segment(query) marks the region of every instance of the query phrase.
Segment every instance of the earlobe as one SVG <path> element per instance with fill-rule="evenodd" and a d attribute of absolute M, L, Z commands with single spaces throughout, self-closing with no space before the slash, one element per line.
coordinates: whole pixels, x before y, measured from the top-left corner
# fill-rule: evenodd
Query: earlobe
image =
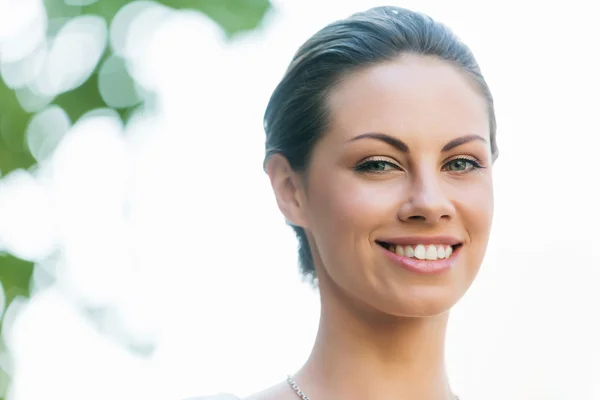
<path fill-rule="evenodd" d="M 275 154 L 267 161 L 266 168 L 276 199 L 279 208 L 288 223 L 296 226 L 305 227 L 303 192 L 302 181 L 298 175 L 291 167 L 288 161 L 283 155 Z"/>

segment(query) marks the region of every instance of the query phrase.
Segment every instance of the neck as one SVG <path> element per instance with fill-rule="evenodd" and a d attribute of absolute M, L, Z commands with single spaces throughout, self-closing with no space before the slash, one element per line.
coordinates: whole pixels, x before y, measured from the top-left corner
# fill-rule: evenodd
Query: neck
<path fill-rule="evenodd" d="M 303 391 L 313 400 L 334 398 L 347 400 L 360 399 L 418 399 L 445 400 L 452 398 L 445 370 L 444 355 L 444 341 L 448 315 L 444 313 L 434 317 L 416 318 L 385 316 L 367 311 L 365 307 L 349 307 L 347 301 L 342 301 L 339 297 L 322 295 L 322 310 L 319 328 L 313 350 L 307 362 L 295 377 Z"/>

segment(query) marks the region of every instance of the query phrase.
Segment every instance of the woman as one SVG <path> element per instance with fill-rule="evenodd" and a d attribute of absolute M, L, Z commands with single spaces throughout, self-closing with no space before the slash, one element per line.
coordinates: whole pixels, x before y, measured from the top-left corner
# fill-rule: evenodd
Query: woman
<path fill-rule="evenodd" d="M 492 165 L 497 156 L 496 127 L 492 96 L 471 52 L 444 26 L 423 15 L 397 7 L 378 7 L 331 24 L 316 34 L 300 48 L 270 101 L 265 114 L 266 148 L 265 168 L 281 211 L 298 236 L 301 271 L 317 285 L 321 299 L 321 319 L 314 347 L 305 365 L 295 375 L 275 386 L 249 398 L 253 400 L 351 400 L 402 399 L 445 400 L 455 398 L 446 375 L 444 361 L 444 340 L 450 308 L 465 294 L 476 276 L 485 253 L 493 216 Z"/>

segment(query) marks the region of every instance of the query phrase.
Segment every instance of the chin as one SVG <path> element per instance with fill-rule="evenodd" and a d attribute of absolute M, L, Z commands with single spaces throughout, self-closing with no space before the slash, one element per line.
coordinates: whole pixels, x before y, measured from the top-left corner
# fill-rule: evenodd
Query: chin
<path fill-rule="evenodd" d="M 405 310 L 400 314 L 396 316 L 400 317 L 419 318 L 424 318 L 435 317 L 449 312 L 452 307 L 453 306 L 449 306 L 440 304 L 425 304 L 425 305 L 418 307 L 413 308 L 409 310 Z"/>
<path fill-rule="evenodd" d="M 456 303 L 460 297 L 455 292 L 451 292 L 448 287 L 448 290 L 409 290 L 401 296 L 392 299 L 382 299 L 385 306 L 379 309 L 389 315 L 398 317 L 421 318 L 434 317 L 448 312 Z"/>

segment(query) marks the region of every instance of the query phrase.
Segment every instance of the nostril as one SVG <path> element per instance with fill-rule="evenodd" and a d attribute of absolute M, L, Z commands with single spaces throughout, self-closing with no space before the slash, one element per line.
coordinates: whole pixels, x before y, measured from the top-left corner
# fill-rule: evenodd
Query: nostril
<path fill-rule="evenodd" d="M 423 216 L 415 215 L 416 216 L 411 216 L 410 215 L 409 220 L 412 220 L 423 221 L 427 219 Z"/>

